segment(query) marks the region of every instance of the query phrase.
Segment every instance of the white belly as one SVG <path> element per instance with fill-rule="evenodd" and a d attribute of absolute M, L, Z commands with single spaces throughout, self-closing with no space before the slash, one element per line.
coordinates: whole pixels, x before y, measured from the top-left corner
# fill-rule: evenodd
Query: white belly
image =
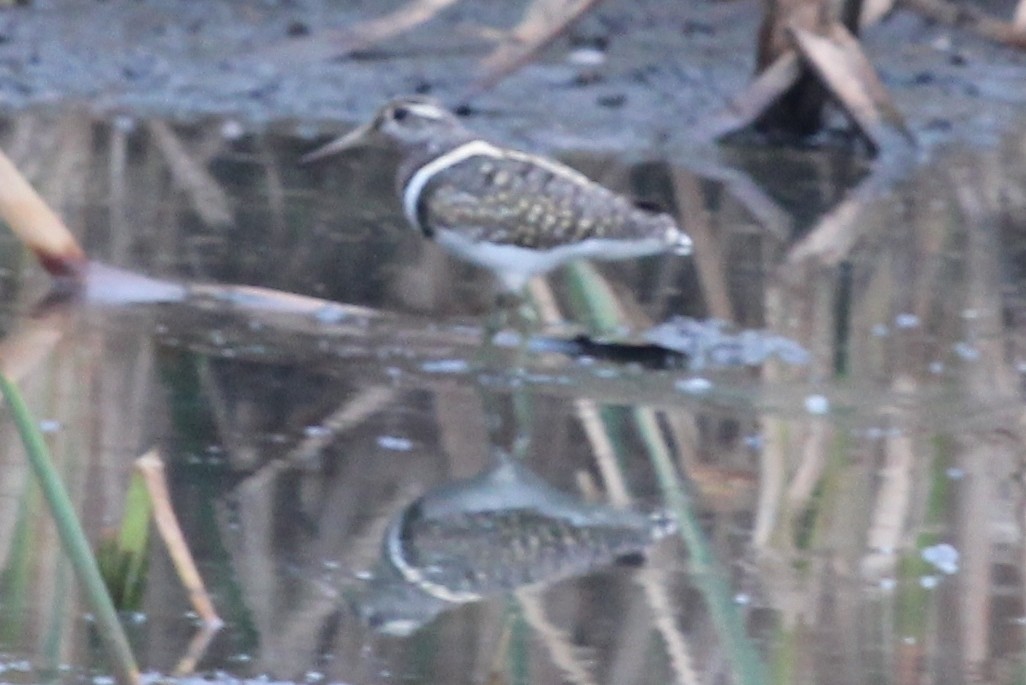
<path fill-rule="evenodd" d="M 459 233 L 442 229 L 435 232 L 434 239 L 441 247 L 460 258 L 493 271 L 508 290 L 520 290 L 532 276 L 550 271 L 568 262 L 579 259 L 613 260 L 646 256 L 660 253 L 669 249 L 666 240 L 659 238 L 627 241 L 595 238 L 547 249 L 535 249 L 511 245 L 472 241 Z"/>

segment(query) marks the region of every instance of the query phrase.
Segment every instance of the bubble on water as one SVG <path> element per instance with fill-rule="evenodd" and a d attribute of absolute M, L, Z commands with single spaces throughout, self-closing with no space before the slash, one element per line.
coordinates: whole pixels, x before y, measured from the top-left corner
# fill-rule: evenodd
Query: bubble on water
<path fill-rule="evenodd" d="M 421 365 L 422 370 L 428 373 L 460 373 L 465 372 L 469 369 L 469 365 L 467 361 L 462 359 L 450 359 L 446 360 L 441 360 L 425 362 Z"/>
<path fill-rule="evenodd" d="M 940 361 L 935 361 L 930 363 L 929 368 L 928 366 L 930 372 L 936 375 L 939 375 L 944 372 L 945 368 L 944 363 Z"/>
<path fill-rule="evenodd" d="M 894 578 L 882 578 L 879 582 L 879 588 L 884 591 L 888 592 L 894 590 L 898 584 Z"/>
<path fill-rule="evenodd" d="M 734 602 L 739 605 L 744 606 L 751 604 L 751 597 L 747 593 L 739 592 L 734 597 Z"/>
<path fill-rule="evenodd" d="M 950 575 L 958 572 L 960 555 L 957 549 L 951 545 L 946 543 L 942 543 L 924 548 L 921 552 L 922 559 L 932 565 L 944 574 Z"/>
<path fill-rule="evenodd" d="M 713 386 L 712 382 L 705 378 L 699 377 L 692 377 L 694 378 L 683 379 L 676 382 L 675 386 L 678 390 L 687 394 L 696 395 L 700 395 L 709 392 Z"/>
<path fill-rule="evenodd" d="M 933 589 L 938 585 L 939 581 L 938 577 L 933 575 L 925 575 L 920 577 L 919 582 L 921 587 L 925 589 Z"/>
<path fill-rule="evenodd" d="M 53 419 L 45 419 L 38 422 L 38 429 L 44 434 L 50 434 L 58 432 L 62 428 L 62 424 L 60 421 Z"/>
<path fill-rule="evenodd" d="M 830 409 L 830 405 L 829 401 L 825 396 L 816 394 L 806 397 L 804 403 L 806 411 L 810 414 L 817 415 L 824 415 L 828 413 Z"/>
<path fill-rule="evenodd" d="M 396 451 L 409 451 L 413 446 L 413 442 L 408 439 L 396 436 L 379 436 L 377 439 L 377 444 L 384 449 Z"/>
<path fill-rule="evenodd" d="M 130 133 L 135 130 L 137 123 L 133 117 L 126 115 L 119 115 L 114 117 L 111 123 L 113 128 L 118 131 L 124 133 Z"/>
<path fill-rule="evenodd" d="M 236 140 L 245 134 L 245 128 L 240 121 L 233 119 L 227 119 L 222 122 L 220 131 L 223 138 L 227 140 Z"/>
<path fill-rule="evenodd" d="M 590 47 L 582 47 L 571 51 L 567 54 L 566 58 L 569 63 L 580 66 L 598 66 L 603 64 L 606 60 L 606 53 L 598 48 Z"/>
<path fill-rule="evenodd" d="M 493 338 L 493 343 L 498 346 L 505 347 L 518 347 L 521 343 L 521 335 L 515 331 L 509 330 L 503 330 L 496 333 Z"/>
<path fill-rule="evenodd" d="M 951 480 L 961 480 L 965 475 L 965 471 L 958 467 L 950 467 L 945 471 L 945 475 Z"/>
<path fill-rule="evenodd" d="M 304 436 L 308 438 L 315 438 L 327 436 L 331 434 L 331 430 L 325 426 L 315 425 L 309 425 L 304 428 Z"/>
<path fill-rule="evenodd" d="M 895 326 L 901 329 L 906 329 L 917 328 L 920 324 L 920 320 L 917 315 L 909 313 L 900 313 L 895 318 Z"/>
<path fill-rule="evenodd" d="M 980 355 L 979 350 L 973 345 L 967 342 L 962 341 L 953 345 L 953 349 L 958 356 L 964 360 L 969 361 L 974 361 L 978 359 Z"/>

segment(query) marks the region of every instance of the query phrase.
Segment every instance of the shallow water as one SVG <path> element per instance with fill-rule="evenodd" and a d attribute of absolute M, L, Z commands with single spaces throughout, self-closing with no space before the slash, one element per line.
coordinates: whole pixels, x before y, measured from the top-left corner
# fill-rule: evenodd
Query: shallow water
<path fill-rule="evenodd" d="M 353 683 L 510 683 L 1019 682 L 1023 671 L 1023 588 L 1022 283 L 1023 136 L 993 151 L 951 151 L 901 184 L 880 188 L 846 155 L 814 150 L 781 160 L 743 149 L 728 156 L 735 170 L 712 179 L 656 163 L 627 166 L 589 154 L 567 160 L 611 187 L 680 209 L 696 240 L 697 258 L 663 257 L 561 271 L 533 288 L 550 339 L 568 339 L 597 325 L 595 293 L 607 285 L 623 321 L 599 337 L 644 344 L 647 329 L 674 316 L 727 319 L 759 340 L 785 340 L 810 356 L 738 360 L 708 355 L 690 367 L 677 356 L 651 364 L 535 346 L 518 372 L 515 345 L 485 357 L 479 349 L 480 326 L 491 306 L 490 275 L 449 259 L 405 226 L 393 194 L 391 158 L 372 151 L 311 168 L 296 163 L 313 144 L 282 135 L 247 136 L 215 123 L 187 128 L 23 115 L 0 129 L 0 138 L 100 262 L 172 282 L 152 292 L 161 303 L 117 302 L 118 276 L 82 300 L 40 306 L 48 281 L 9 239 L 2 244 L 3 358 L 25 393 L 95 540 L 117 527 L 133 459 L 157 445 L 165 461 L 175 508 L 224 626 L 197 659 L 207 677 Z M 0 454 L 0 680 L 104 679 L 106 671 L 46 513 L 13 436 Z M 125 619 L 143 670 L 170 674 L 200 632 L 163 544 L 153 538 L 144 599 Z M 794 257 L 826 229 L 822 218 L 851 196 L 865 200 L 857 220 L 811 259 Z M 254 285 L 322 300 L 275 299 L 266 291 L 225 291 L 220 285 Z M 510 453 L 520 475 L 497 485 L 489 477 Z"/>

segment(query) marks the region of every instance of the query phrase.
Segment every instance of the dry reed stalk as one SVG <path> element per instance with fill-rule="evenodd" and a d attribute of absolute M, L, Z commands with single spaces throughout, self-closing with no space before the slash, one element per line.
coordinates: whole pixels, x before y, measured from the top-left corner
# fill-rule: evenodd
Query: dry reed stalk
<path fill-rule="evenodd" d="M 456 0 L 414 0 L 388 14 L 338 29 L 323 30 L 307 38 L 295 39 L 273 45 L 256 53 L 257 58 L 270 59 L 288 64 L 340 58 L 354 52 L 367 49 L 381 42 L 412 29 L 429 20 L 442 10 L 456 2 Z"/>
<path fill-rule="evenodd" d="M 537 592 L 529 590 L 519 590 L 514 593 L 518 603 L 521 607 L 525 621 L 533 629 L 547 649 L 554 665 L 560 670 L 567 681 L 576 685 L 597 685 L 595 678 L 588 670 L 579 656 L 580 649 L 574 645 L 568 633 L 552 623 L 546 614 L 545 608 Z"/>
<path fill-rule="evenodd" d="M 653 617 L 656 628 L 664 640 L 672 671 L 676 678 L 677 685 L 697 685 L 702 682 L 695 665 L 691 648 L 672 611 L 676 604 L 667 586 L 666 578 L 660 573 L 651 568 L 639 569 L 636 580 L 642 588 Z"/>
<path fill-rule="evenodd" d="M 990 629 L 993 611 L 991 591 L 994 555 L 993 533 L 994 501 L 998 499 L 1001 488 L 997 464 L 1020 464 L 1026 440 L 1017 430 L 1025 414 L 1019 391 L 1019 376 L 1009 366 L 1006 356 L 1007 333 L 1003 316 L 999 253 L 1001 249 L 994 219 L 1002 210 L 1001 186 L 1003 174 L 992 155 L 982 164 L 969 168 L 956 166 L 949 171 L 954 196 L 966 227 L 967 295 L 965 305 L 975 316 L 968 320 L 966 333 L 978 351 L 980 357 L 965 371 L 964 384 L 968 402 L 977 405 L 999 402 L 1016 413 L 1016 420 L 1009 422 L 1005 411 L 993 417 L 991 426 L 965 432 L 962 436 L 958 465 L 965 472 L 959 491 L 957 517 L 959 560 L 959 629 L 963 673 L 973 676 L 992 659 L 994 632 Z"/>
<path fill-rule="evenodd" d="M 193 674 L 199 661 L 206 653 L 214 637 L 219 633 L 221 626 L 216 625 L 204 624 L 192 637 L 183 655 L 176 664 L 172 673 L 173 677 L 181 677 Z"/>
<path fill-rule="evenodd" d="M 732 322 L 736 321 L 733 305 L 730 299 L 724 258 L 719 241 L 713 233 L 711 216 L 706 208 L 698 177 L 693 173 L 678 169 L 673 171 L 674 192 L 679 206 L 681 223 L 694 242 L 694 258 L 708 311 L 714 317 L 723 321 Z"/>
<path fill-rule="evenodd" d="M 824 37 L 797 27 L 791 28 L 791 35 L 796 47 L 859 129 L 877 150 L 883 149 L 900 135 L 908 136 L 903 119 L 855 37 L 838 23 L 833 23 Z"/>
<path fill-rule="evenodd" d="M 143 477 L 152 501 L 154 520 L 192 605 L 197 614 L 206 626 L 220 628 L 223 624 L 215 609 L 194 561 L 173 509 L 167 485 L 164 464 L 157 450 L 153 449 L 136 460 L 135 467 Z"/>
<path fill-rule="evenodd" d="M 322 420 L 318 422 L 318 426 L 323 429 L 307 436 L 281 460 L 268 464 L 267 468 L 277 465 L 277 470 L 304 462 L 313 457 L 341 435 L 362 423 L 388 405 L 395 398 L 395 389 L 382 386 L 371 386 L 360 390 L 356 396 L 351 398 Z"/>
<path fill-rule="evenodd" d="M 275 158 L 272 148 L 265 141 L 259 148 L 259 162 L 264 171 L 264 175 L 266 186 L 266 193 L 271 219 L 278 243 L 283 252 L 288 234 L 288 225 L 286 215 L 286 208 L 287 204 L 285 187 L 279 163 Z"/>
<path fill-rule="evenodd" d="M 630 506 L 632 498 L 617 456 L 615 447 L 603 423 L 597 401 L 585 398 L 575 398 L 574 405 L 580 422 L 590 446 L 600 474 L 606 495 L 611 504 L 618 507 Z M 656 627 L 665 643 L 672 668 L 680 685 L 691 685 L 697 681 L 687 640 L 668 609 L 672 605 L 663 579 L 653 574 L 640 581 L 648 604 L 656 620 Z M 543 321 L 549 325 L 557 324 L 563 319 L 550 292 L 546 293 L 550 286 L 541 279 L 534 279 L 536 286 L 531 293 L 540 295 L 539 300 L 547 304 L 540 312 Z M 611 289 L 605 297 L 613 298 Z M 621 311 L 618 320 L 625 320 Z"/>
<path fill-rule="evenodd" d="M 185 193 L 198 216 L 209 226 L 229 225 L 233 220 L 229 199 L 218 182 L 203 165 L 192 156 L 178 137 L 166 123 L 159 121 L 152 121 L 147 124 L 147 128 L 167 164 L 176 185 Z"/>
<path fill-rule="evenodd" d="M 948 0 L 899 0 L 900 5 L 938 22 L 962 28 L 992 41 L 1019 49 L 1026 49 L 1026 33 L 1016 21 L 1010 22 L 996 19 L 978 8 L 966 3 L 955 3 Z M 1020 17 L 1020 7 L 1016 11 L 1016 19 Z"/>
<path fill-rule="evenodd" d="M 519 23 L 505 35 L 503 40 L 481 63 L 482 75 L 472 87 L 472 93 L 489 89 L 510 74 L 525 65 L 542 49 L 568 30 L 570 26 L 596 5 L 600 0 L 532 0 Z"/>
<path fill-rule="evenodd" d="M 47 272 L 56 277 L 72 277 L 79 281 L 83 276 L 87 260 L 86 255 L 79 243 L 56 214 L 29 184 L 3 152 L 0 152 L 0 215 L 16 235 L 35 255 Z"/>
<path fill-rule="evenodd" d="M 772 534 L 776 527 L 779 510 L 785 487 L 788 470 L 787 455 L 791 450 L 790 433 L 785 419 L 766 413 L 760 419 L 763 440 L 762 453 L 759 462 L 759 484 L 751 544 L 756 551 L 764 550 L 770 545 Z M 776 285 L 767 289 L 764 304 L 765 318 L 768 326 L 776 331 L 785 319 L 784 293 L 782 286 Z M 761 371 L 761 379 L 764 384 L 771 385 L 783 376 L 782 364 L 774 360 L 767 360 Z"/>
<path fill-rule="evenodd" d="M 1026 35 L 1026 0 L 1020 0 L 1018 2 L 1013 16 L 1012 25 L 1015 30 Z"/>
<path fill-rule="evenodd" d="M 877 491 L 866 536 L 866 546 L 869 552 L 863 563 L 863 569 L 873 576 L 881 577 L 889 573 L 897 560 L 894 551 L 900 548 L 905 540 L 912 502 L 913 486 L 913 474 L 916 463 L 916 453 L 911 438 L 902 432 L 897 435 L 889 435 L 884 444 L 885 455 L 883 468 L 879 472 L 881 483 Z M 907 376 L 898 376 L 893 385 L 903 392 L 913 392 L 916 386 L 915 380 Z"/>
<path fill-rule="evenodd" d="M 797 54 L 792 50 L 780 55 L 721 110 L 698 125 L 696 134 L 699 139 L 711 141 L 738 131 L 751 125 L 761 116 L 786 92 L 796 83 L 802 72 L 801 64 Z"/>
<path fill-rule="evenodd" d="M 0 341 L 0 373 L 16 383 L 20 382 L 48 356 L 64 336 L 70 324 L 71 319 L 67 308 L 59 304 L 48 308 L 22 323 L 19 327 Z"/>

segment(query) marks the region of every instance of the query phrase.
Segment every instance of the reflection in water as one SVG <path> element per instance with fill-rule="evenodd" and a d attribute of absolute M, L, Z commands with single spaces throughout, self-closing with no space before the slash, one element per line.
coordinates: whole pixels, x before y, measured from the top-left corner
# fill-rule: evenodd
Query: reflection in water
<path fill-rule="evenodd" d="M 212 672 L 336 682 L 480 683 L 492 676 L 541 683 L 758 683 L 767 680 L 816 683 L 1016 682 L 1023 671 L 1026 543 L 1022 386 L 1026 359 L 1022 219 L 1026 175 L 1021 134 L 995 150 L 952 153 L 883 194 L 873 185 L 860 214 L 831 210 L 863 172 L 820 152 L 757 152 L 717 181 L 655 163 L 630 168 L 582 155 L 572 164 L 612 188 L 660 196 L 686 216 L 696 243 L 695 260 L 652 259 L 560 271 L 530 286 L 553 338 L 574 339 L 558 320 L 595 324 L 600 316 L 583 305 L 587 292 L 602 290 L 627 326 L 614 333 L 631 342 L 677 315 L 704 321 L 695 340 L 707 363 L 702 374 L 588 345 L 530 349 L 526 373 L 492 373 L 494 395 L 528 393 L 532 439 L 521 464 L 483 464 L 497 441 L 480 393 L 473 324 L 492 302 L 487 275 L 449 259 L 406 229 L 392 194 L 392 162 L 370 153 L 318 171 L 294 164 L 310 144 L 275 135 L 226 139 L 217 125 L 111 127 L 72 115 L 53 121 L 27 114 L 0 128 L 0 136 L 98 260 L 176 282 L 253 285 L 356 305 L 254 311 L 256 291 L 191 288 L 184 303 L 32 308 L 48 284 L 9 242 L 0 243 L 0 291 L 5 295 L 0 361 L 11 365 L 95 538 L 119 520 L 129 461 L 158 443 L 166 456 L 175 505 L 226 626 L 199 665 Z M 16 443 L 0 444 L 0 650 L 5 679 L 32 682 L 67 665 L 77 676 L 98 663 L 60 552 Z M 160 547 L 154 547 L 143 610 L 130 627 L 146 669 L 168 672 L 195 633 L 183 591 Z M 514 516 L 472 504 L 475 492 L 497 492 L 536 499 Z M 648 546 L 659 530 L 638 502 L 671 509 L 681 541 Z M 653 562 L 627 573 L 593 567 L 632 557 L 639 549 Z M 401 638 L 372 631 L 348 609 L 388 629 L 423 627 Z M 536 586 L 533 600 L 502 601 L 522 581 Z M 694 331 L 677 319 L 664 344 L 678 344 Z M 606 528 L 573 517 L 625 524 L 619 540 Z M 516 468 L 516 487 L 493 486 Z M 33 152 L 37 139 L 61 154 Z M 752 366 L 718 368 L 738 357 Z"/>
<path fill-rule="evenodd" d="M 673 520 L 660 513 L 650 515 L 588 503 L 555 489 L 512 458 L 502 457 L 499 464 L 474 478 L 432 489 L 403 510 L 389 525 L 383 541 L 381 559 L 364 595 L 357 600 L 357 611 L 372 628 L 395 635 L 407 635 L 450 606 L 532 585 L 584 574 L 614 562 L 641 561 L 643 553 L 652 543 L 674 531 Z"/>

